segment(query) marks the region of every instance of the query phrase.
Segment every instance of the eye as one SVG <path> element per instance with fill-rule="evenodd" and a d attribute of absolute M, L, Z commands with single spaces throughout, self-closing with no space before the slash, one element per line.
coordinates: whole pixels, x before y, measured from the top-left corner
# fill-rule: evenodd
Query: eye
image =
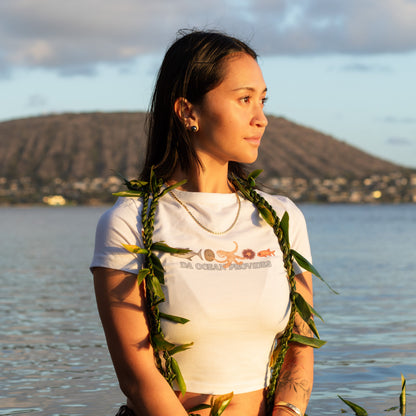
<path fill-rule="evenodd" d="M 245 96 L 241 98 L 240 101 L 242 101 L 244 103 L 249 103 L 251 98 L 251 96 Z"/>
<path fill-rule="evenodd" d="M 268 99 L 268 97 L 265 97 L 261 99 L 262 106 L 263 105 L 265 105 L 267 103 Z"/>

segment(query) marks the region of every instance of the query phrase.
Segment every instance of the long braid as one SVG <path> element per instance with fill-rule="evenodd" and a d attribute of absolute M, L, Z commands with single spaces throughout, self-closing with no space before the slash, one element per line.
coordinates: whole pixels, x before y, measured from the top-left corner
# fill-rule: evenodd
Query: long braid
<path fill-rule="evenodd" d="M 151 273 L 147 276 L 145 281 L 146 293 L 147 314 L 149 319 L 150 329 L 150 339 L 153 349 L 155 360 L 160 372 L 164 375 L 163 368 L 159 352 L 154 343 L 154 335 L 159 333 L 160 329 L 160 321 L 158 307 L 154 304 L 156 303 L 155 296 L 152 290 L 148 290 L 149 286 L 149 280 L 154 272 L 153 267 L 153 263 L 151 260 L 151 247 L 153 243 L 154 219 L 156 209 L 157 201 L 154 197 L 150 198 L 150 192 L 143 192 L 142 231 L 142 236 L 144 248 L 147 250 L 144 266 L 149 269 Z"/>
<path fill-rule="evenodd" d="M 144 265 L 151 272 L 145 277 L 146 289 L 146 302 L 147 310 L 150 326 L 150 339 L 153 349 L 156 364 L 160 372 L 170 384 L 175 379 L 175 375 L 172 369 L 172 361 L 169 353 L 165 350 L 163 351 L 164 365 L 163 365 L 158 346 L 155 343 L 156 336 L 163 336 L 161 325 L 160 313 L 158 305 L 159 301 L 151 289 L 152 285 L 150 281 L 155 274 L 154 265 L 151 257 L 152 252 L 154 225 L 155 216 L 158 203 L 160 190 L 162 182 L 158 181 L 156 189 L 153 189 L 153 193 L 150 189 L 142 193 L 143 201 L 142 223 L 143 227 L 142 232 L 143 244 L 146 251 L 146 257 Z"/>
<path fill-rule="evenodd" d="M 296 309 L 294 306 L 294 300 L 296 289 L 295 273 L 293 267 L 293 259 L 290 253 L 290 246 L 284 235 L 284 233 L 280 225 L 281 222 L 272 206 L 252 188 L 247 189 L 252 201 L 257 206 L 263 206 L 267 208 L 272 215 L 274 221 L 272 228 L 278 240 L 283 256 L 283 260 L 290 286 L 291 313 L 284 333 L 280 338 L 277 345 L 274 346 L 279 351 L 278 356 L 275 360 L 272 366 L 270 379 L 266 395 L 266 414 L 271 415 L 273 410 L 274 402 L 274 397 L 280 372 L 283 365 L 284 359 L 289 347 L 289 341 L 292 335 L 294 324 Z"/>

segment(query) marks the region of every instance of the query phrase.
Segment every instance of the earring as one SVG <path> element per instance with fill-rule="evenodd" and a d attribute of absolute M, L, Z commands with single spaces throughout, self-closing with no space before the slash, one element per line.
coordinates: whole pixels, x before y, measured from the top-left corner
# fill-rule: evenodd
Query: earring
<path fill-rule="evenodd" d="M 191 129 L 192 132 L 195 133 L 198 131 L 198 127 L 196 126 L 192 126 Z"/>

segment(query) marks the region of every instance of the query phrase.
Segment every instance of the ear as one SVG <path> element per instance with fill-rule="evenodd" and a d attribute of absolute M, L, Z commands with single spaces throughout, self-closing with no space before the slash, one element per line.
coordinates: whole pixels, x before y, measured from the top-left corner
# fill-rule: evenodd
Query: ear
<path fill-rule="evenodd" d="M 182 122 L 186 128 L 190 128 L 197 121 L 197 117 L 196 110 L 193 104 L 189 102 L 186 98 L 180 97 L 175 100 L 174 106 L 174 110 L 177 116 Z"/>

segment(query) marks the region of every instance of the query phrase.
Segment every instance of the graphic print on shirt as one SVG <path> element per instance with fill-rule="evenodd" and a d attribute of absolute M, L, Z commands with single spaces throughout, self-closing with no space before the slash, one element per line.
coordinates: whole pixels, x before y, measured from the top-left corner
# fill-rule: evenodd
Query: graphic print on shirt
<path fill-rule="evenodd" d="M 250 248 L 245 248 L 241 251 L 241 255 L 238 253 L 239 249 L 237 241 L 233 241 L 234 245 L 234 248 L 230 250 L 220 249 L 215 251 L 209 248 L 203 249 L 201 248 L 198 252 L 193 251 L 183 254 L 171 253 L 172 256 L 187 260 L 192 263 L 184 262 L 180 263 L 181 268 L 193 268 L 207 270 L 222 270 L 226 269 L 231 270 L 235 270 L 251 268 L 264 268 L 271 267 L 271 262 L 263 259 L 267 257 L 275 256 L 275 251 L 269 248 L 258 251 L 257 253 Z M 198 257 L 203 261 L 215 264 L 206 264 L 203 266 L 201 265 L 205 263 L 196 262 L 193 264 L 193 259 Z M 251 262 L 257 257 L 263 260 L 259 262 Z"/>
<path fill-rule="evenodd" d="M 242 262 L 237 260 L 240 259 L 244 259 L 244 257 L 242 257 L 236 254 L 237 250 L 238 250 L 238 246 L 237 242 L 234 241 L 235 247 L 235 249 L 231 251 L 219 250 L 217 250 L 217 254 L 220 258 L 224 258 L 224 260 L 214 259 L 216 261 L 220 263 L 224 263 L 224 267 L 227 268 L 234 262 L 237 264 L 242 264 Z"/>
<path fill-rule="evenodd" d="M 256 254 L 260 257 L 268 257 L 273 255 L 274 257 L 275 250 L 265 249 L 267 250 L 262 250 Z"/>

